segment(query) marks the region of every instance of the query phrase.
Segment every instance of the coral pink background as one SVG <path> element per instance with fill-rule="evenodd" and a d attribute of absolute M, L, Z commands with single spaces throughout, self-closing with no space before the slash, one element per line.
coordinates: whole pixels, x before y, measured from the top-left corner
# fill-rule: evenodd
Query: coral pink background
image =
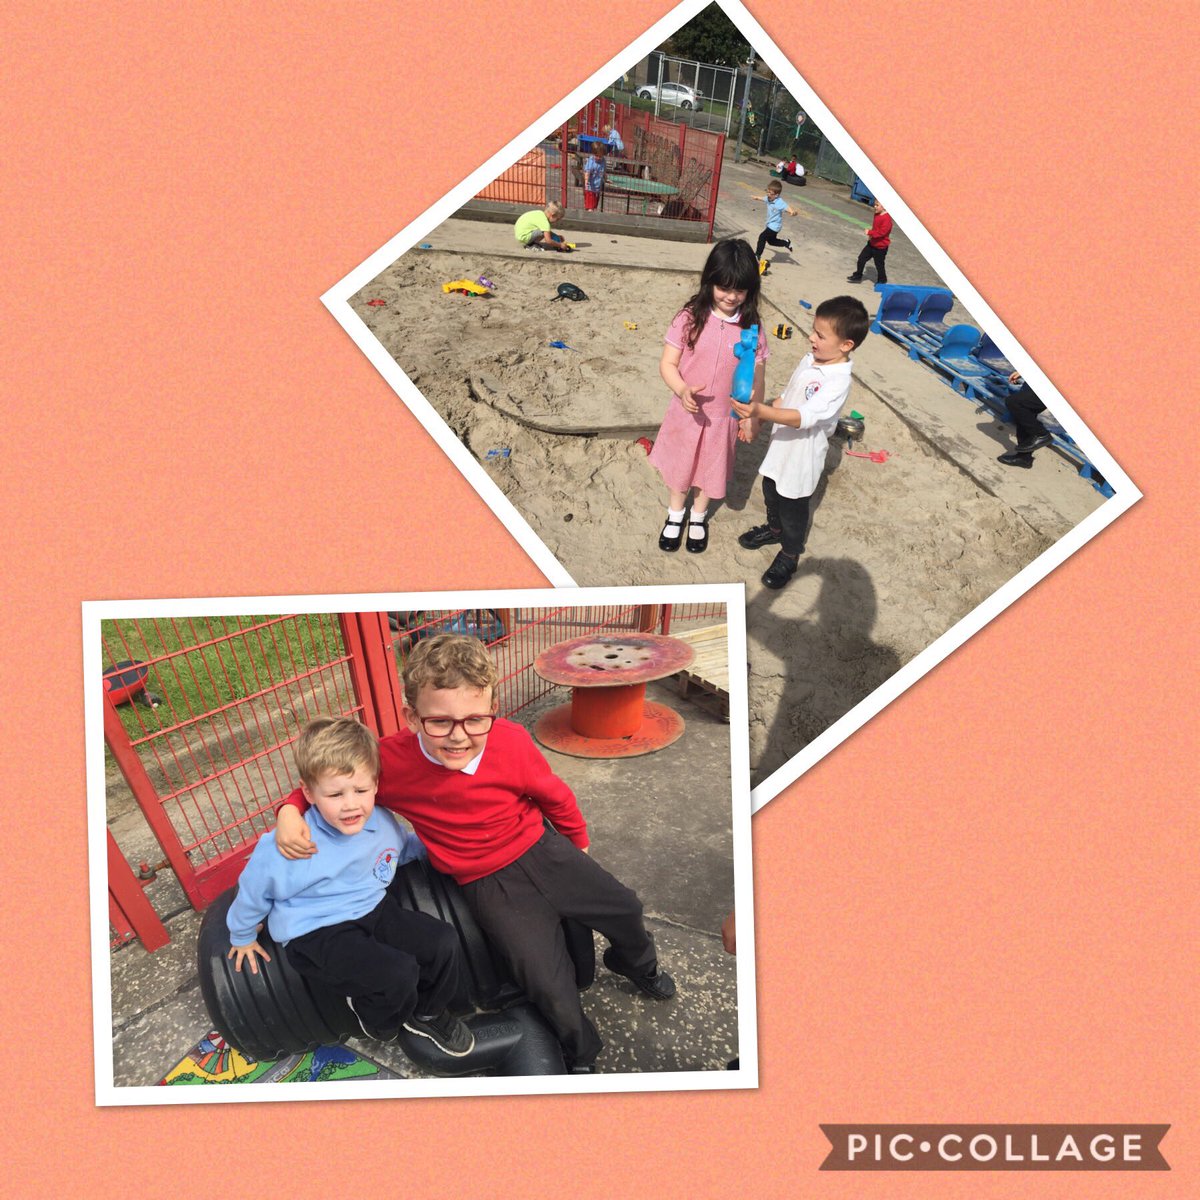
<path fill-rule="evenodd" d="M 113 1195 L 145 1186 L 185 1195 L 685 1195 L 884 1197 L 1197 1195 L 1195 707 L 1195 154 L 1181 9 L 932 0 L 886 6 L 758 0 L 755 15 L 1145 493 L 1147 498 L 754 819 L 762 1087 L 754 1092 L 323 1104 L 95 1109 L 93 1100 L 80 623 L 81 599 L 537 585 L 542 577 L 317 300 L 321 293 L 669 9 L 643 0 L 577 0 L 569 6 L 464 2 L 424 9 L 381 0 L 358 5 L 8 5 L 3 19 L 6 318 L 3 323 L 3 750 L 6 916 L 4 1119 L 10 1176 L 47 1195 Z M 822 1176 L 820 1121 L 1167 1121 L 1171 1176 Z"/>

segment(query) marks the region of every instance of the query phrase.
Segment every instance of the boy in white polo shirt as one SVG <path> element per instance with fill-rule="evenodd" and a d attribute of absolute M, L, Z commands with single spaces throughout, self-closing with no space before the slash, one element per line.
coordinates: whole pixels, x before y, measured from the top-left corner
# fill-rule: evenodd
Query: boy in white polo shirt
<path fill-rule="evenodd" d="M 731 403 L 739 417 L 751 419 L 751 438 L 755 437 L 763 421 L 773 422 L 769 447 L 760 467 L 767 523 L 746 531 L 738 538 L 740 546 L 751 550 L 778 543 L 781 548 L 761 579 L 766 588 L 781 589 L 796 572 L 799 555 L 804 551 L 809 518 L 809 503 L 824 470 L 827 445 L 849 393 L 852 365 L 850 354 L 866 337 L 871 320 L 862 302 L 850 296 L 840 296 L 822 302 L 815 311 L 809 352 L 799 364 L 780 397 L 772 403 Z"/>

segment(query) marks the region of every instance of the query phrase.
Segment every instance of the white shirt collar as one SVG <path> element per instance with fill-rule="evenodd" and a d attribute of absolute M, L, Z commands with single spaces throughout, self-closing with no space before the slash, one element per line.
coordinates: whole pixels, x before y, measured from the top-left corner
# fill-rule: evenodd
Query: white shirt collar
<path fill-rule="evenodd" d="M 481 750 L 473 759 L 460 769 L 462 773 L 473 775 L 477 770 L 483 756 L 484 750 Z M 428 751 L 424 745 L 422 735 L 418 733 L 418 745 L 423 755 L 432 763 L 444 769 L 448 769 L 432 755 Z"/>

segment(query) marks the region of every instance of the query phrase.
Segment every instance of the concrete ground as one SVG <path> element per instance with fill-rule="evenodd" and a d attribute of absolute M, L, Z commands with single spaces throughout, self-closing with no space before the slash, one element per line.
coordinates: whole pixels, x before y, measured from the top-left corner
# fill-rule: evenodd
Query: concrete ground
<path fill-rule="evenodd" d="M 660 683 L 649 687 L 648 697 L 675 708 L 687 721 L 683 738 L 660 752 L 628 760 L 585 760 L 546 751 L 551 767 L 574 789 L 590 828 L 594 857 L 641 896 L 662 964 L 676 979 L 678 994 L 670 1002 L 654 1002 L 599 964 L 604 942 L 597 938 L 597 980 L 583 996 L 583 1005 L 607 1044 L 597 1064 L 599 1073 L 720 1070 L 739 1052 L 735 960 L 723 952 L 718 929 L 733 905 L 730 727 L 702 706 L 680 698 L 673 688 Z M 115 1086 L 154 1085 L 213 1027 L 200 994 L 195 949 L 201 917 L 189 905 L 171 871 L 162 870 L 146 892 L 171 933 L 171 943 L 150 955 L 135 941 L 110 952 L 114 1080 Z M 156 861 L 162 856 L 139 811 L 131 811 L 109 823 L 128 861 Z M 350 1046 L 400 1078 L 427 1078 L 410 1064 L 399 1048 L 360 1039 Z M 525 725 L 567 698 L 559 690 L 516 716 Z"/>

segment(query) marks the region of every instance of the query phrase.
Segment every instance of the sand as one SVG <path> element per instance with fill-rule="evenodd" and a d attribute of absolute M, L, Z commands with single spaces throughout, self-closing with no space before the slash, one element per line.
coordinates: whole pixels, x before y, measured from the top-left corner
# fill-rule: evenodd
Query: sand
<path fill-rule="evenodd" d="M 764 517 L 756 473 L 767 439 L 741 447 L 726 502 L 714 508 L 706 554 L 662 553 L 657 546 L 666 490 L 636 439 L 655 432 L 668 398 L 657 369 L 663 333 L 693 287 L 708 247 L 595 234 L 571 257 L 518 249 L 507 226 L 454 220 L 429 236 L 436 248 L 408 252 L 354 297 L 353 307 L 580 586 L 744 581 L 747 601 L 751 763 L 756 786 L 1098 505 L 1100 496 L 1053 455 L 1020 481 L 993 460 L 1011 441 L 1005 430 L 881 337 L 868 338 L 859 354 L 849 406 L 866 417 L 865 448 L 889 451 L 885 464 L 846 456 L 842 442 L 831 443 L 825 480 L 817 491 L 808 548 L 794 581 L 777 593 L 759 582 L 775 550 L 745 551 L 735 538 Z M 811 314 L 797 300 L 855 291 L 873 312 L 873 296 L 835 278 L 861 234 L 831 224 L 825 241 L 777 258 L 764 283 L 764 323 L 790 322 L 796 329 L 790 341 L 770 337 L 767 394 L 777 394 L 805 350 Z M 497 283 L 490 300 L 445 294 L 441 283 L 483 275 Z M 579 303 L 552 299 L 564 279 L 582 287 L 590 299 Z M 553 339 L 574 349 L 550 348 Z"/>

